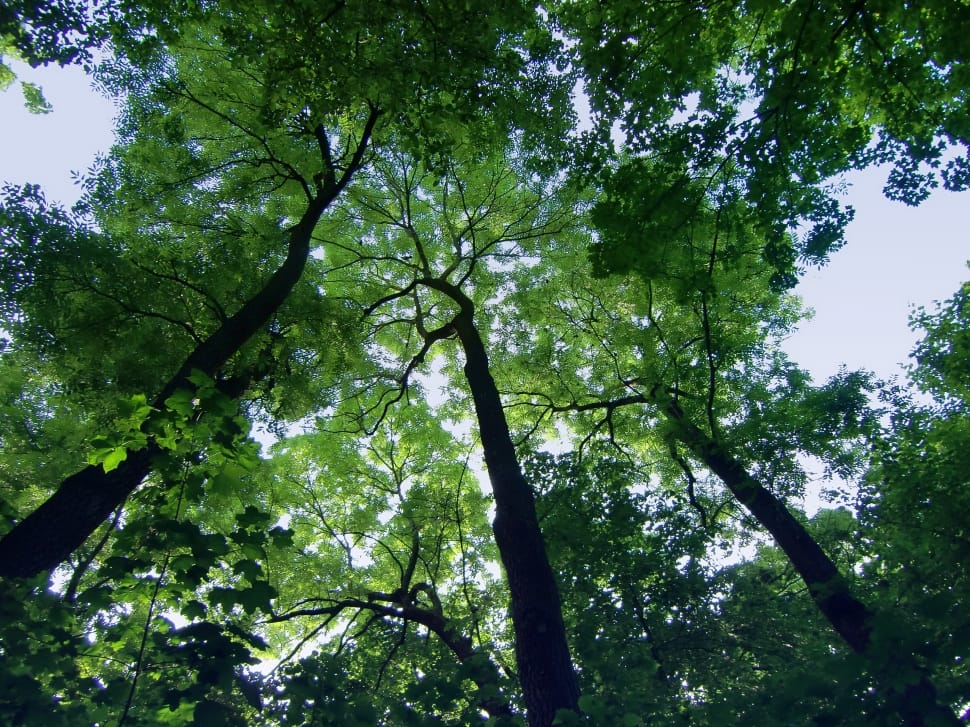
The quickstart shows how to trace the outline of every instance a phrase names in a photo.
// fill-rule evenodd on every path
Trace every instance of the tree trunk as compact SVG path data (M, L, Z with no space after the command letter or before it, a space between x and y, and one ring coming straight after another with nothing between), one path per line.
M472 318L473 312L471 300L453 288L449 293L462 307L462 312L455 320L455 327L466 357L465 374L473 396L485 458L496 506L493 530L509 584L518 671L527 709L528 721L532 727L549 727L559 709L578 711L579 688L568 647L556 579L547 557L535 509L534 496L522 473L507 424L499 393L490 372L486 351Z
M923 669L910 654L898 654L895 672L900 673L899 660L903 661L914 678L901 689L884 676L887 665L881 663L872 655L871 642L874 613L853 595L834 563L805 528L770 490L749 474L745 467L719 443L687 419L677 403L658 386L649 396L663 411L672 425L674 436L721 479L735 497L773 537L807 585L811 598L836 631L853 651L870 659L874 675L888 701L908 727L962 724L952 710L938 703L936 690Z
M0 577L28 577L53 568L66 560L137 487L150 471L152 457L161 450L151 441L145 448L128 451L127 457L118 468L107 474L100 465L87 467L65 479L53 494L0 540ZM317 195L309 204L300 221L290 231L286 258L258 293L246 303L193 351L152 402L155 409L163 409L166 401L177 389L193 388L188 378L195 369L212 377L254 334L264 327L284 302L302 275L309 254L312 231L323 212L342 190L363 161L363 155L380 112L373 108L353 158L338 180L332 166L328 165Z

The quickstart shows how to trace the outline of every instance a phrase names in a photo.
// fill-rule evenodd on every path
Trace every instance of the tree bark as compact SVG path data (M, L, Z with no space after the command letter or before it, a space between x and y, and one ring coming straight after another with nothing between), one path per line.
M457 288L443 281L421 281L445 293L460 305L461 311L453 323L466 358L464 372L473 396L485 460L496 506L493 530L509 586L518 670L530 727L550 727L558 709L578 712L579 686L569 652L556 578L548 559L535 508L534 496L523 475L509 430L500 396L490 371L487 353L473 320L474 308L472 301Z
M125 460L112 472L106 473L100 465L89 466L65 479L53 494L0 540L0 577L30 577L63 563L137 487L151 470L151 459L161 451L153 441L145 447L129 451ZM322 213L340 193L363 162L363 156L380 112L372 109L352 160L338 179L332 165L328 164L317 191L300 220L290 231L286 258L261 289L194 350L153 400L153 407L160 410L176 390L193 387L188 378L195 369L212 377L254 334L264 327L284 302L302 275L309 253L312 232Z

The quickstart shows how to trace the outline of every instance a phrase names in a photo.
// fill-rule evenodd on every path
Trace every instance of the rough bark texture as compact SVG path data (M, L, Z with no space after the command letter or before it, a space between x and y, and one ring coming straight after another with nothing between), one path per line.
M49 499L21 521L0 540L0 577L28 577L53 568L66 560L137 487L150 471L152 457L160 451L153 442L144 448L129 451L126 459L118 468L107 474L101 466L89 466L65 479ZM343 189L363 160L363 155L379 113L374 110L368 120L354 157L338 179L330 165L317 191L297 225L290 231L286 258L258 293L194 350L153 400L153 407L163 409L166 400L178 389L193 387L187 377L196 369L212 377L255 333L263 328L284 302L302 275L310 249L311 234L322 213Z
M662 409L673 426L674 436L723 481L732 493L773 537L803 579L814 602L836 631L855 652L872 659L871 641L874 613L853 595L834 563L805 528L773 493L748 473L747 469L719 443L687 419L676 402L657 387L651 397ZM936 691L925 672L909 654L898 654L896 667L901 661L916 679L901 688L882 675L885 665L872 661L873 672L887 699L908 727L922 727L963 724L949 708L939 703Z
M547 557L535 509L534 496L522 473L507 424L499 393L490 372L487 354L474 322L472 302L458 290L445 290L463 309L455 321L455 328L466 357L465 374L473 395L486 464L496 506L493 530L509 584L518 671L526 705L529 724L533 727L549 727L559 709L578 711L579 688L568 647L556 579Z
M148 474L153 456L158 453L157 447L151 445L140 450L129 452L127 458L115 469L107 474L101 466L89 466L65 479L55 493L39 507L24 519L0 541L0 577L30 577L54 567L68 558L87 538L124 500Z

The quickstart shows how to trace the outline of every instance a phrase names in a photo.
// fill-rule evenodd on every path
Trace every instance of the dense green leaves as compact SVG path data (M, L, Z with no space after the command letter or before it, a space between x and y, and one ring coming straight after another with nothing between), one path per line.
M967 286L935 312L918 311L913 323L925 330L910 372L918 394L847 369L818 384L779 348L804 313L789 289L805 264L824 263L852 214L835 193L843 171L891 161L888 195L915 204L935 186L966 187L965 8L884 3L552 3L539 10L522 2L227 2L86 6L16 3L0 13L0 45L34 62L87 62L98 47L97 82L120 101L117 144L85 177L79 205L64 211L33 185L4 186L0 208L0 509L1 525L0 722L31 725L720 724L824 725L954 724L968 684L967 464ZM830 506L806 517L798 503L815 492ZM588 99L591 117L577 124L570 94ZM75 540L45 552L69 528Z
M616 2L605 6L590 2L555 3L551 13L571 43L572 59L580 69L596 125L588 140L605 138L617 125L627 149L650 159L665 176L671 168L679 170L673 179L660 180L653 196L663 201L662 218L676 222L684 200L678 189L685 174L702 188L742 177L741 191L761 229L766 260L778 271L778 284L793 285L798 259L818 263L842 243L842 230L851 217L826 182L835 174L883 161L895 164L885 187L889 196L915 205L941 183L951 189L966 189L966 73L957 39L968 21L966 6L913 8L890 2L845 4L803 0L784 4L754 2L709 4ZM597 171L608 158L594 149L581 152ZM812 224L803 239L785 237L807 221ZM601 173L607 180L622 167Z

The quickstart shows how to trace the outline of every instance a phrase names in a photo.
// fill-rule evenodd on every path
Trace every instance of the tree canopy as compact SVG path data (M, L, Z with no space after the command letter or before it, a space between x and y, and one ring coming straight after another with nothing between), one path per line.
M6 724L393 725L960 725L970 718L967 615L967 286L936 310L916 312L912 326L922 332L907 385L848 370L818 384L779 345L806 314L791 289L802 272L840 247L852 211L838 193L842 173L888 163L887 196L916 205L940 185L958 191L970 184L964 43L970 12L963 4L827 3L455 2L448 0L100 4L16 2L0 11L0 50L34 63L80 63L119 105L115 145L83 179L83 197L70 210L49 201L37 184L6 182L0 200L0 714ZM806 493L822 490L825 505L810 518L799 508Z

